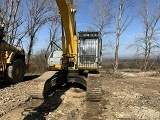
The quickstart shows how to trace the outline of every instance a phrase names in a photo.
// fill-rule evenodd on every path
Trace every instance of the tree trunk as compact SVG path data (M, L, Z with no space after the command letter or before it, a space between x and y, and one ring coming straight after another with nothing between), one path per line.
M115 56L114 69L114 73L116 73L117 72L119 59L118 60L119 54L118 55L119 49L119 44L121 32L121 24L122 12L123 0L120 0L119 7L119 13L117 23L116 37L116 43Z
M33 47L34 41L34 36L31 36L29 47L27 57L27 63L30 63L30 59Z

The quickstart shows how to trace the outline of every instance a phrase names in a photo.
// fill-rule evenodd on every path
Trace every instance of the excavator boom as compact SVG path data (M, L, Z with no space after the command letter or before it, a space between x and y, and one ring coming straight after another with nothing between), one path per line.
M57 5L59 9L61 16L63 28L62 29L64 28L65 33L62 33L62 40L63 56L64 56L63 61L64 63L63 68L66 68L66 65L68 70L68 67L72 67L72 69L76 69L77 57L77 39L76 30L75 15L76 11L74 7L73 0L56 0Z

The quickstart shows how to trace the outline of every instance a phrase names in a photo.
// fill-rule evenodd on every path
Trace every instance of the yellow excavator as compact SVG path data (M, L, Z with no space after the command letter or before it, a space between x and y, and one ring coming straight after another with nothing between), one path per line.
M47 80L44 85L43 90L43 97L47 97L51 92L51 88L57 85L62 86L68 82L81 84L82 85L86 88L87 92L87 100L100 100L101 98L102 91L101 90L101 82L99 79L99 73L98 69L99 69L101 63L102 45L102 41L101 37L100 32L94 31L82 31L77 34L76 29L76 25L75 16L76 10L73 3L73 0L55 0L59 9L62 21L62 38L61 36L62 44L62 49L60 50L56 50L52 51L48 57L47 64L48 62L48 69L56 72L53 76L53 77ZM37 89L41 89L41 84L40 87Z

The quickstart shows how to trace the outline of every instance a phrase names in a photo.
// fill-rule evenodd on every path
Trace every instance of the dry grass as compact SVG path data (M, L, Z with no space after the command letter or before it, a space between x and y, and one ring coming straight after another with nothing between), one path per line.
M46 65L47 65L46 62L45 54L45 50L42 50L36 53L36 54L31 57L30 63L30 67L27 71L27 73L34 73L39 74L43 73L47 70Z

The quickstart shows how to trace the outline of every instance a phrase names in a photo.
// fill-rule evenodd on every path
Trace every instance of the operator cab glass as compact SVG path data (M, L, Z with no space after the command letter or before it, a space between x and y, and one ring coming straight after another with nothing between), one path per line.
M93 39L82 39L81 42L80 51L79 49L80 53L79 54L80 58L80 62L81 64L88 63L90 64L91 62L93 64L96 60L96 45L95 47L96 42L95 41L97 40Z
M101 40L100 33L98 32L79 32L78 47L79 48L78 51L78 67L79 69L83 69L85 68L87 70L95 68L96 69L100 66L101 58Z

